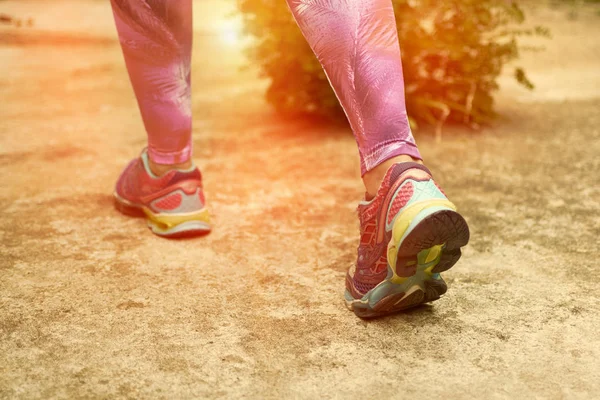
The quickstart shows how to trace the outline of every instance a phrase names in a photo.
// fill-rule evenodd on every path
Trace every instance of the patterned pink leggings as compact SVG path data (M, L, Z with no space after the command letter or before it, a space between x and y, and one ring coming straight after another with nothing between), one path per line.
M396 26L391 0L287 0L298 25L321 64L346 114L358 145L363 175L387 159L401 154L421 159L409 126L405 105L403 77ZM191 109L190 66L192 42L192 0L111 0L116 23L129 74L138 102L148 136L150 158L158 164L185 163L191 156Z

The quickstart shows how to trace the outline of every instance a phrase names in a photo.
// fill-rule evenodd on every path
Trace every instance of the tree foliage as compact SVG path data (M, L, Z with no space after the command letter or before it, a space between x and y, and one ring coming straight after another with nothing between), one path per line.
M393 0L401 48L406 88L407 109L412 123L424 121L439 126L447 120L473 125L487 122L494 116L493 93L498 88L497 79L506 63L517 58L519 54L518 37L525 35L550 35L544 27L522 29L526 16L518 3L505 0ZM287 115L307 114L330 117L338 117L343 114L319 64L295 23L285 0L237 0L242 13L246 32L255 38L249 49L250 59L259 65L261 73L271 81L266 95L268 101L280 112ZM533 88L524 71L518 67L513 74L518 82L528 88Z

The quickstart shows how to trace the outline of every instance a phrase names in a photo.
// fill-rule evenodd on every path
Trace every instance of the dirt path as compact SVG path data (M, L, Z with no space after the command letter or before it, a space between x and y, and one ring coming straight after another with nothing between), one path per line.
M600 39L597 16L589 11L570 21L564 11L537 9L535 17L557 29L546 54L526 57L523 62L540 86L534 94L524 94L505 80L499 107L506 119L479 134L448 130L441 146L424 136L417 138L430 167L470 223L473 238L460 263L446 275L451 290L437 304L373 322L362 322L344 308L342 298L344 271L352 263L357 242L355 206L362 193L355 144L347 132L280 122L259 97L264 83L250 78L242 87L236 66L241 60L231 48L219 49L204 31L197 32L194 77L195 145L216 227L209 237L184 241L166 241L151 235L142 221L125 218L112 209L110 193L121 168L144 145L144 135L115 38L107 2L55 2L47 8L39 2L8 0L0 2L0 11L36 18L34 28L0 27L0 398L477 398L591 398L600 391L600 305L598 301L600 216L600 111ZM63 23L73 15L84 16L68 27Z

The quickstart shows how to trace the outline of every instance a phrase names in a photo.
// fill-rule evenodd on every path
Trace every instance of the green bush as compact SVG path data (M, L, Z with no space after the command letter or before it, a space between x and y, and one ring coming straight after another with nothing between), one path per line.
M393 0L398 28L406 86L407 109L413 126L418 120L435 124L439 131L444 121L450 120L474 126L489 121L494 115L492 94L498 87L497 80L503 65L519 56L517 38L522 35L549 35L545 28L517 29L525 20L524 12L516 3L504 0ZM306 114L336 118L343 114L320 66L295 23L285 0L237 0L244 20L245 32L255 38L249 49L250 60L258 64L262 73L271 83L266 94L267 100L281 113L287 115ZM524 87L533 88L522 69L515 69L515 77Z

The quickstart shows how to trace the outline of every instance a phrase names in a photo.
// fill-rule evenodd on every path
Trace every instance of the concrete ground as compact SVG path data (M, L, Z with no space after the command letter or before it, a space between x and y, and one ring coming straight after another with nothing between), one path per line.
M0 26L0 399L95 398L338 398L343 399L398 398L541 398L548 399L597 398L600 392L600 305L598 301L600 216L600 40L597 10L582 8L577 12L539 7L530 12L534 19L551 27L555 36L544 53L526 54L521 62L539 87L528 94L503 77L498 108L504 118L477 133L448 128L440 145L420 131L417 139L430 168L470 224L472 237L459 264L445 274L451 290L437 303L369 323L357 318L342 305L344 274L354 258L359 233L354 209L362 194L356 149L349 130L280 121L261 98L265 83L237 70L239 50L220 43L212 13L226 12L226 2L198 3L198 27L194 65L195 157L202 169L216 229L208 237L172 242L151 235L142 220L125 218L112 208L111 191L121 168L144 147L144 134L114 33L108 2L4 0L0 12L36 20L33 27Z

